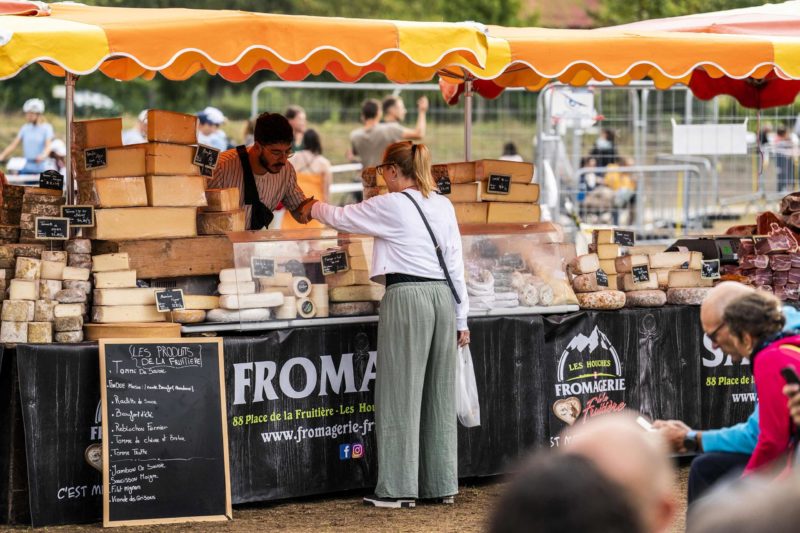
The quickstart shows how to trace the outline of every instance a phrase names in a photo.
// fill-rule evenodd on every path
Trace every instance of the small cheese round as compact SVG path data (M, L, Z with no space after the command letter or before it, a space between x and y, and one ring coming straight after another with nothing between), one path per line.
M678 305L701 305L701 304L705 297L712 288L672 288L667 290L667 303Z
M666 293L661 290L638 290L636 291L630 291L626 293L626 307L660 307L666 304L667 298Z
M626 299L624 291L604 290L590 293L580 293L576 294L579 306L583 309L608 310L621 309L625 304Z
M291 285L294 295L298 298L303 298L307 297L310 293L312 289L312 285L310 281L307 277L301 276L297 276L292 279L292 285Z
M82 331L70 331L68 332L57 332L55 335L55 341L61 343L75 343L82 342L84 338Z
M182 324L188 324L204 322L206 318L206 311L202 310L176 310L172 311L172 319L176 322Z
M316 312L316 306L313 301L307 298L297 300L296 306L297 312L302 318L311 318L315 316Z
M344 303L334 303L330 305L329 311L331 316L354 316L375 314L376 310L373 302L346 302Z

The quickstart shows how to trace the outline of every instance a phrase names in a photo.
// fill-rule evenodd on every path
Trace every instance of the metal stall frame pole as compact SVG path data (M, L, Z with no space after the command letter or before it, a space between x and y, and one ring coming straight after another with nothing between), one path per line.
M466 76L464 86L464 145L465 161L472 161L472 120L473 98L473 90L472 79Z
M71 153L72 147L72 127L74 119L74 92L77 76L69 72L66 72L65 79L65 86L66 90L65 95L66 145L65 169L66 175L65 183L66 185L66 204L74 204L74 179L72 165L72 157Z

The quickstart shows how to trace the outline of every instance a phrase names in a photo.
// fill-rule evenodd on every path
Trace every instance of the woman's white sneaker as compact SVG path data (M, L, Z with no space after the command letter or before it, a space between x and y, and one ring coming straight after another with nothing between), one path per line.
M411 498L398 498L380 497L374 494L363 498L363 503L366 505L372 505L381 508L415 508L415 499Z

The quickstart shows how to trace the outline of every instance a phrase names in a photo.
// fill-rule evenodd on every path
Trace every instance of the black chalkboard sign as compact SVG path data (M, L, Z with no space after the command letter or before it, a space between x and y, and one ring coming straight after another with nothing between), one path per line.
M70 222L70 227L92 227L95 225L94 214L94 207L90 205L63 205L61 208L61 217L68 218Z
M720 270L720 263L719 259L715 259L711 260L703 260L701 270L701 279L718 279L721 277Z
M445 177L438 179L437 184L438 189L441 194L445 195L449 195L452 191L451 183L448 177Z
M103 526L147 524L186 521L226 520L232 518L228 450L222 339L128 339L99 341L100 353L103 447Z
M275 260L270 258L265 258L253 257L251 260L251 273L253 278L266 278L275 276Z
M70 232L70 222L69 218L55 217L37 217L35 220L35 239L44 240L68 240Z
M322 275L328 275L349 270L349 265L346 252L342 251L332 251L321 256Z
M59 190L63 190L64 186L64 176L55 170L46 170L40 174L39 181L39 187L44 189Z
M491 174L487 183L487 193L498 194L509 194L510 190L511 179L511 175L505 175Z
M634 283L642 283L650 281L649 270L648 265L638 265L631 267L632 278Z
M200 166L200 173L202 176L211 177L213 176L213 168L208 167L204 166Z
M85 170L91 170L107 167L107 150L104 146L100 148L93 148L84 150Z
M618 230L614 230L613 239L615 244L618 244L622 246L635 246L635 235L633 231Z
M220 150L206 145L198 145L195 154L193 162L196 165L202 168L213 169L216 167L219 155L220 155Z
M609 282L608 275L600 268L596 273L597 285L601 287L609 287Z
M185 308L182 289L175 289L171 288L169 289L157 290L155 293L157 309L160 312L164 312L177 310L181 310Z

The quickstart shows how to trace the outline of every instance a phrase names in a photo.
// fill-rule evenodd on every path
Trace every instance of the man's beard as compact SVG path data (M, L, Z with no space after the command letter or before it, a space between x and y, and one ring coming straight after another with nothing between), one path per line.
M279 172L283 168L284 164L282 163L278 163L272 166L264 159L263 155L259 155L259 162L263 168L264 168L270 173L274 174Z

